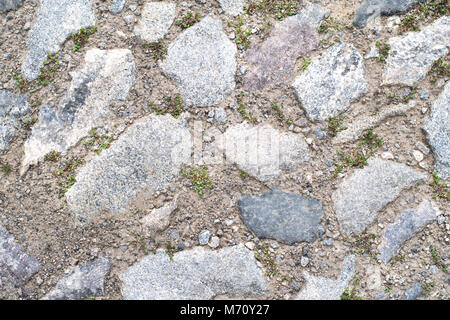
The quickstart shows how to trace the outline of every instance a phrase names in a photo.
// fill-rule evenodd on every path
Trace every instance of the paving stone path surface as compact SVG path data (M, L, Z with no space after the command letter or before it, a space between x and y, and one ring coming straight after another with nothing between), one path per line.
M450 184L450 5L448 1L378 0L271 1L255 0L182 1L0 0L0 300L162 300L242 299L291 300L449 300Z

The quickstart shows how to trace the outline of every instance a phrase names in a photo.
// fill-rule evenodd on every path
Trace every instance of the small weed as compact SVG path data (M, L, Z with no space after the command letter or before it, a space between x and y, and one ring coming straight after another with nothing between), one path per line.
M298 5L296 2L287 0L261 0L259 1L251 1L248 6L244 8L244 14L252 15L257 12L262 12L266 14L273 14L277 19L282 20L287 16L291 16L296 14L298 10Z
M238 107L237 109L243 118L249 120L253 122L256 122L256 118L253 116L248 114L247 110L246 109L247 106L246 105L243 101L244 94L245 93L241 92L240 93L237 97L237 101Z
M338 132L345 130L349 127L346 126L343 126L342 124L343 120L343 116L339 116L338 118L333 118L335 117L330 116L328 120L328 124L327 133L331 136L333 137L337 135Z
M76 168L81 165L85 160L81 158L71 158L63 164L55 174L63 179L62 180L58 180L57 184L59 185L58 194L61 199L72 185L73 186L76 182L75 173Z
M311 59L306 57L302 57L303 59L302 66L301 64L300 69L305 71L306 69L307 71L308 67L311 63Z
M450 5L448 0L438 0L436 1L429 1L421 3L416 3L415 8L410 11L408 15L404 16L401 20L400 27L400 33L412 31L419 31L421 25L429 24L436 19L442 16L449 15L450 13Z
M148 106L153 109L156 113L158 115L164 115L168 113L170 113L174 118L178 118L179 116L182 112L183 105L183 101L179 94L174 95L176 96L169 97L167 96L163 97L164 103L164 105L160 106L158 106L153 103L148 103Z
M60 153L55 150L53 150L45 155L44 157L46 161L57 162L59 161L60 157Z
M434 286L435 288L435 282L433 281L431 282L426 282L422 283L422 287L424 291L424 293L425 295L429 293Z
M450 192L448 187L446 183L441 182L441 178L438 176L436 172L433 172L432 179L433 177L433 183L432 181L431 185L434 189L434 198L437 199L445 199L450 202Z
M149 252L149 251L145 238L141 235L139 235L135 232L133 231L131 232L134 238L134 240L130 242L138 251L142 250L146 256Z
M378 61L385 61L387 56L388 56L390 50L390 46L387 44L379 42L381 41L376 41L376 43L375 44L379 51L379 56L377 57Z
M278 267L276 263L276 257L277 253L275 252L271 252L268 246L265 242L262 242L260 248L260 253L256 252L255 253L255 258L263 263L263 264L267 271L266 274L267 276L272 277L278 274Z
M90 134L90 138L83 142L83 144L85 147L90 149L98 154L100 154L102 150L104 150L110 147L112 142L114 141L114 136L112 135L108 136L107 134L99 134L96 129L92 129Z
M72 50L72 51L76 52L77 51L89 41L89 37L94 34L97 30L97 26L90 26L92 27L85 28L81 28L77 33L73 33L71 37L75 45Z
M444 262L444 260L440 255L437 250L436 247L432 246L431 245L430 250L434 264L438 266L440 268L446 273L447 273L447 266Z
M249 37L251 34L251 29L247 29L243 28L244 22L244 21L241 17L237 17L235 21L233 23L229 22L229 25L233 27L235 31L235 42L237 45L242 44L245 50L249 47L250 40L249 42Z
M183 171L183 175L190 179L191 179L192 182L194 186L194 190L198 192L199 196L203 194L205 189L212 189L213 187L211 182L208 177L207 166L204 166L200 169L196 169L190 168L190 170L188 171Z
M367 230L363 230L365 231L358 237L354 240L353 245L356 247L355 252L357 254L367 254L372 255L373 252L376 245L374 240L376 239L376 235L372 233L373 234L367 234Z
M167 50L165 46L163 41L160 38L160 40L156 42L146 43L142 45L144 49L145 48L149 48L152 52L154 61L156 62L159 60L163 60L167 54Z
M441 58L435 61L432 66L430 71L431 77L430 81L434 83L436 82L438 78L446 77L450 77L450 63L449 65L446 61L445 62L443 57L441 57Z
M244 178L244 179L249 177L249 174L246 172L242 170L239 170L239 173L242 178Z
M184 29L186 29L190 27L199 21L200 21L201 17L201 15L197 12L188 11L181 19L175 21L175 24L181 28Z
M172 245L170 241L169 241L166 246L166 250L165 251L169 256L170 260L172 260L174 255L177 251L176 247L173 245Z
M12 170L11 169L8 165L4 164L1 164L0 168L4 175L8 175L10 174Z
M414 15L410 14L408 14L401 19L400 26L400 33L403 33L411 31L418 31L420 30L420 26L418 17Z
M277 117L279 121L284 122L285 117L281 109L277 104L273 103L272 104L272 108L276 114Z
M357 289L353 288L350 290L347 288L341 296L341 300L362 300L363 298L359 296L356 295L356 290Z

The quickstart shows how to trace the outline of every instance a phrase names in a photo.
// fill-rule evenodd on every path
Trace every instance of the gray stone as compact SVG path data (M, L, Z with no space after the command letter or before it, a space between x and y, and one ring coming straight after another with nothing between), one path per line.
M334 140L335 143L342 143L356 140L367 130L375 127L384 121L385 119L396 116L404 115L415 107L416 103L412 100L407 104L398 104L388 108L386 108L377 113L378 114L368 116L354 122L347 126L347 129L342 131L338 132Z
M16 95L5 90L0 90L0 153L4 152L13 138L20 126L20 118L31 111L28 103L26 97L18 95Z
M253 252L247 249L243 245L239 245L216 250L209 250L202 247L197 247L174 254L172 262L166 253L160 250L154 255L147 255L139 262L129 268L121 277L123 284L122 294L125 300L157 300L161 299L176 300L183 300L187 299L198 300L212 299L217 296L222 295L229 297L255 297L263 295L268 290L262 271L257 265Z
M421 296L423 292L423 288L421 284L419 283L415 283L409 288L401 299L402 300L415 300Z
M0 0L0 13L3 13L12 10L16 10L22 6L23 4L23 0Z
M235 45L229 40L224 31L220 21L210 16L208 16L189 28L179 35L173 43L169 46L167 55L161 64L162 71L177 84L181 95L187 106L211 106L217 104L227 96L232 93L235 87L235 82L236 64L235 57L237 50Z
M306 282L302 289L296 297L296 300L340 300L340 296L348 286L349 283L355 275L355 255L348 255L343 260L341 273L337 279L333 279L313 276L306 272L302 273Z
M293 193L288 193L275 189L258 196L242 195L238 203L240 208L242 219L246 226L256 234L260 238L270 238L290 244L304 241L312 243L318 236L318 227L323 216L323 211L321 203L317 200L313 199L309 199Z
M146 2L142 10L138 24L134 27L134 34L141 40L149 43L158 41L160 39L164 38L168 31L175 17L175 11L176 7L175 3L159 2Z
M395 256L396 256L405 242L413 237L417 233L422 230L422 228L436 219L437 211L432 207L432 203L428 200L424 200L416 209L404 211L398 219L393 223L387 226L383 240L383 244L380 253L381 260L386 264Z
M207 244L212 248L214 249L217 248L220 244L220 238L216 236L214 236L210 239L212 240Z
M219 124L223 124L227 122L227 115L225 111L225 109L221 108L216 108L214 112L214 118Z
M41 107L39 118L24 146L25 155L22 164L21 174L25 172L30 164L35 164L51 151L65 152L71 147L78 143L81 138L89 135L91 129L103 125L112 113L109 108L110 104L114 99L125 100L129 91L136 79L135 65L131 51L127 49L118 49L108 50L90 49L86 54L84 67L71 73L72 81L66 94L59 102L58 108L54 109L46 105Z
M365 78L365 70L362 57L352 44L340 43L331 47L320 57L313 59L307 70L300 74L294 81L292 85L297 98L301 103L309 118L314 121L322 121L327 120L331 116L336 116L349 109L351 102L359 98L368 91L368 84Z
M244 78L244 88L248 90L263 89L266 85L273 84L278 85L290 77L297 59L301 56L307 56L309 52L317 48L319 42L317 28L322 20L329 16L330 10L307 2L305 6L297 15L289 17L283 21L276 24L273 30L268 38L260 44L251 45L246 54L248 65L249 63L249 71Z
M152 212L141 220L142 225L144 234L148 237L153 238L158 231L162 231L166 229L169 225L172 212L177 208L177 202L178 196L176 198L162 207L157 209L152 210Z
M36 272L38 272L41 266L39 262L33 257L24 252L22 247L17 243L12 235L7 232L7 230L0 226L0 290L5 283L15 286L21 286L27 282Z
M70 268L57 284L55 288L50 291L42 300L79 300L93 297L104 296L104 285L105 279L109 272L111 267L111 263L107 258L101 257L80 267L80 266Z
M68 206L80 222L88 221L95 215L104 210L109 211L121 211L125 209L128 203L136 198L138 192L151 194L155 191L164 189L178 175L181 165L189 162L192 146L191 137L188 129L186 115L181 115L179 119L174 119L171 115L161 116L152 115L144 118L134 124L126 130L113 145L91 160L86 166L81 169L76 177L76 183L70 188L66 194Z
M391 49L388 57L386 61L386 66L382 77L383 85L400 84L411 86L416 82L424 78L430 69L433 63L441 57L446 55L449 51L450 47L450 16L444 16L435 21L434 23L424 28L419 32L410 32L402 36L390 38L389 43Z
M113 14L116 15L122 12L123 9L126 4L126 0L113 0L110 5L109 7L109 11Z
M309 263L309 258L305 257L307 256L302 256L300 262L300 263L302 267L306 267Z
M80 28L88 27L96 24L95 15L92 9L92 5L90 0L61 0L57 1L51 0L40 0L35 22L28 34L27 43L28 52L22 66L22 73L27 80L34 80L39 76L41 67L43 66L43 62L47 59L47 55L59 51L62 43L73 33L78 32Z
M347 237L351 234L358 235L362 233L366 227L372 223L376 217L376 213L381 210L398 196L402 190L409 188L426 179L426 175L415 171L402 164L377 158L372 158L368 160L368 165L362 169L355 169L353 173L344 179L332 196L333 198L336 215L339 222L342 233Z
M450 97L450 82L448 82L438 97L433 101L430 114L426 119L422 128L426 133L428 142L433 151L435 162L434 169L441 178L446 179L450 177Z
M218 0L221 6L225 13L229 15L236 16L242 13L244 8L246 4L246 0Z
M309 160L309 154L308 147L302 135L279 131L268 125L253 126L244 121L243 123L231 126L227 130L223 135L216 137L217 148L224 150L227 161L234 163L242 170L262 181L267 181L274 177L278 176L282 171L294 170L298 168Z
M202 230L199 234L198 238L201 245L204 245L208 244L210 237L211 234L209 230Z
M414 6L415 2L423 2L426 0L366 0L356 9L355 17L353 21L353 25L357 27L364 27L368 21L380 15L387 16L408 12Z

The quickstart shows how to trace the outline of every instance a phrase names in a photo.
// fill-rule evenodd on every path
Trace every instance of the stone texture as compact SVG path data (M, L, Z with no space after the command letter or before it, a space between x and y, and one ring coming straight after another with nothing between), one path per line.
M383 85L390 84L402 84L412 86L418 81L424 78L430 69L433 63L441 57L446 55L449 51L450 45L450 16L444 16L428 26L423 28L420 32L410 32L402 36L390 38L389 43L391 48L386 62L386 66L382 77Z
M355 17L353 21L353 25L357 27L364 27L368 21L380 15L387 16L404 13L408 11L413 7L415 2L423 2L426 0L365 0L357 9L355 13Z
M92 5L90 0L61 0L57 1L51 0L40 0L35 22L28 34L27 43L28 52L22 66L22 73L27 80L34 80L39 76L41 68L49 53L54 53L60 50L60 46L73 33L78 32L80 28L88 27L96 24L95 15L92 9Z
M388 118L396 116L405 115L406 113L414 108L416 104L415 101L411 101L407 104L399 104L386 108L379 112L375 115L368 116L363 119L357 120L349 125L347 129L342 131L338 132L334 140L335 143L342 143L356 140L367 130L375 127L381 123Z
M36 272L38 272L41 266L39 262L33 257L24 252L21 246L17 243L12 235L7 232L7 230L0 226L0 290L7 284L15 286L21 286L27 282Z
M306 282L302 289L296 297L297 300L340 300L341 295L349 285L349 283L355 275L355 255L348 255L343 260L341 273L337 279L332 279L313 276L306 272L302 273Z
M441 178L446 179L450 177L450 82L448 82L438 97L433 101L430 114L427 117L422 128L426 133L428 142L433 151L435 162L434 169Z
M121 277L123 284L122 292L125 300L187 300L201 300L212 299L219 295L224 295L228 297L256 297L266 293L267 287L262 271L257 265L253 252L247 249L242 244L213 251L202 247L196 247L192 249L176 253L171 261L167 253L159 249L155 255L147 255L139 262L129 268Z
M237 50L235 46L228 38L224 32L221 22L211 16L207 16L180 34L173 43L169 46L167 55L161 64L162 71L177 84L181 95L187 106L211 106L217 104L227 96L232 93L235 87L235 82L236 64L235 57Z
M110 5L109 7L109 11L113 14L116 15L122 12L123 9L126 4L126 0L113 0Z
M331 47L320 57L313 59L307 70L302 72L294 81L292 85L297 98L300 101L308 116L313 121L322 121L326 120L331 116L336 116L350 108L350 103L359 98L367 92L368 88L368 84L365 78L365 70L362 57L352 44L340 43Z
M76 178L76 182L66 193L67 202L70 209L80 222L89 221L95 215L104 210L109 211L121 211L125 209L128 203L136 198L138 192L144 192L150 194L157 190L163 190L178 175L181 165L189 162L191 153L192 145L190 134L187 125L186 117L182 116L177 120L170 115L160 116L153 115L142 119L131 126L110 147L94 158L84 167L80 170Z
M432 207L432 203L428 200L424 200L416 209L404 211L398 219L393 223L387 226L383 240L382 247L380 251L381 255L381 260L386 264L395 256L398 254L404 243L413 237L417 233L422 230L422 228L436 219L437 211Z
M273 30L268 38L260 44L253 44L247 51L246 55L249 66L249 70L244 78L244 89L249 90L262 89L267 85L272 84L276 85L283 82L290 76L296 61L301 56L305 56L312 50L316 49L318 45L318 36L317 29L321 21L330 15L330 11L317 5L306 3L305 7L297 15L289 17L275 25Z
M318 200L305 198L294 193L288 193L275 189L258 196L242 195L238 202L243 222L251 230L260 238L269 238L290 244L306 241L311 243L318 237L318 230L323 214L322 205Z
M421 296L423 292L423 288L421 284L419 283L414 283L406 292L402 298L400 299L403 300L415 300Z
M26 97L18 95L16 95L5 90L0 90L0 154L6 150L17 131L20 126L20 118L31 111L28 103Z
M149 43L158 41L160 39L164 38L168 31L175 17L175 11L176 7L175 3L161 2L146 2L142 10L140 19L134 30L134 34L141 40Z
M104 285L105 279L109 272L111 267L110 261L106 258L102 257L97 259L82 266L77 266L69 269L59 282L57 283L56 287L47 294L42 300L78 300L96 297L104 295Z
M221 6L225 13L229 15L236 16L242 13L244 8L246 5L246 0L218 0Z
M52 108L47 105L41 106L38 123L33 127L31 135L25 143L24 149L25 153L21 173L25 172L29 165L37 163L44 155L53 150L63 153L79 142L80 139L88 135L91 129L103 125L111 113L109 106L114 99L125 100L129 90L135 82L136 74L134 61L130 50L126 49L101 50L92 49L86 52L84 67L71 73L72 81L68 90L56 109Z
M243 121L243 123L231 126L227 130L223 135L216 138L218 149L222 148L228 162L234 163L242 170L262 181L266 181L279 175L282 170L287 171L294 170L309 160L309 154L308 147L302 135L286 132L281 132L268 125L253 126Z
M177 208L177 196L175 199L168 203L163 206L163 207L155 209L148 215L141 219L141 223L143 227L144 234L148 237L153 238L158 231L162 231L166 229L169 225L172 212Z
M339 222L342 233L347 237L351 234L358 235L362 233L366 227L372 223L376 217L376 213L381 210L398 196L401 191L425 180L426 175L415 171L402 164L376 158L372 158L368 160L368 165L362 169L357 169L340 184L333 195L333 199L337 218Z
M23 4L23 0L0 0L0 13L3 13L12 10L16 10L22 6Z

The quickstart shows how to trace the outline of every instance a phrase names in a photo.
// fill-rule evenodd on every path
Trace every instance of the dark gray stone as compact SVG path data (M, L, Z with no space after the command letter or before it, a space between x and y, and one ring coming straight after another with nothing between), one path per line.
M5 90L0 90L0 153L5 151L20 125L20 117L30 112L31 111L27 101L26 97L18 95L13 94Z
M380 251L381 253L381 260L386 264L395 256L396 256L405 242L410 239L426 225L434 221L437 214L436 210L432 207L432 203L428 200L424 200L415 210L407 210L402 213L398 220L388 226L387 226L384 238L384 245Z
M82 266L77 266L68 270L61 280L57 284L53 290L42 299L44 300L78 300L93 297L104 296L104 281L110 270L111 264L107 258L102 257L95 260Z
M288 193L275 189L258 196L243 195L240 199L238 203L240 207L242 218L247 227L255 233L258 237L275 239L289 244L304 241L312 243L318 236L318 229L323 214L322 205L318 200L305 198L299 195L292 193Z
M39 271L41 265L34 257L25 253L22 248L15 240L13 236L7 232L7 230L0 226L0 290L6 283L17 287L26 283L32 275Z
M0 0L0 13L3 13L12 10L16 10L23 5L23 0Z
M423 2L426 0L366 0L356 9L355 17L353 21L353 25L357 27L364 27L367 23L371 19L381 15L388 16L407 12L413 7L415 2Z
M423 288L421 284L419 283L415 283L409 288L401 299L402 300L415 300L421 296L423 292Z

